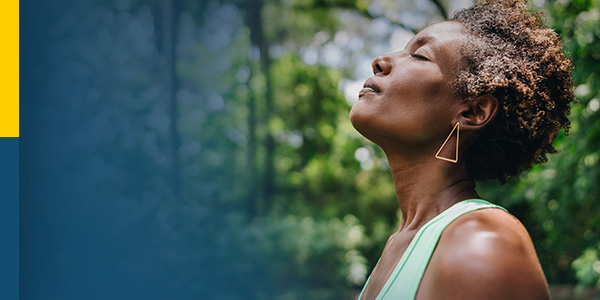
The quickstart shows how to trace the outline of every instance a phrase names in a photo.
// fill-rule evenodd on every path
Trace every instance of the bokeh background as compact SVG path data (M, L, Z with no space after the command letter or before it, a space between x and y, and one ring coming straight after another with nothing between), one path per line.
M466 0L22 0L20 4L21 189L20 242L20 295L22 299L355 299L389 236L399 223L397 202L386 159L381 151L354 131L347 116L365 79L371 75L370 61L378 55L402 49L415 32L473 3ZM572 107L571 133L556 140L560 154L503 185L482 182L477 189L484 198L504 206L525 224L533 240L556 299L596 299L600 285L600 0L536 0L529 3L534 10L545 10L547 22L561 34L566 51L574 60L575 91L580 103Z

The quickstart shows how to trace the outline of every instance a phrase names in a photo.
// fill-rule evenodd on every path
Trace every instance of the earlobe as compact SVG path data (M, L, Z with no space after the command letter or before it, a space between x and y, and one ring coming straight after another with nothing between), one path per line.
M461 123L462 129L469 130L480 129L488 125L497 115L499 108L499 104L497 98L489 93L478 97L469 103L465 103L464 109L461 115L462 122Z

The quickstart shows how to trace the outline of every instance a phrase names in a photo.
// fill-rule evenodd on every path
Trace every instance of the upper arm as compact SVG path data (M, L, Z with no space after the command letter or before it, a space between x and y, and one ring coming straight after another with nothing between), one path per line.
M527 232L516 218L500 210L482 210L465 215L449 225L442 235L427 268L417 294L418 299L549 299L548 289L542 270Z

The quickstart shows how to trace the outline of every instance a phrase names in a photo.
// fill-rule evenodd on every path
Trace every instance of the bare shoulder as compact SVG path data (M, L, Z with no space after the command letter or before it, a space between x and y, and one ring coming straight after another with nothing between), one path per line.
M416 299L549 299L548 288L543 272L528 233L520 221L513 216L499 209L482 209L464 215L458 218L447 227L441 237L424 275Z

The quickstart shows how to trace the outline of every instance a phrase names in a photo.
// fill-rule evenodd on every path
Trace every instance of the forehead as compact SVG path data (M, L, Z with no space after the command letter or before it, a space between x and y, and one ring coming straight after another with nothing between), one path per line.
M427 27L421 31L413 38L412 43L430 43L438 45L453 44L460 45L466 37L464 30L464 26L460 23L451 21L446 21L444 22L440 22Z

